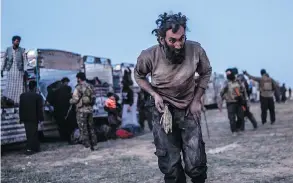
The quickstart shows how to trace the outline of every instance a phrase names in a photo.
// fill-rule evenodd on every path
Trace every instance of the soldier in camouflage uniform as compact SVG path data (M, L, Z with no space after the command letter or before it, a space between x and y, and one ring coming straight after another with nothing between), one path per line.
M80 72L76 76L78 83L78 84L75 88L72 98L70 101L70 104L75 104L76 106L76 110L77 114L76 115L79 128L83 145L87 148L91 147L91 150L95 150L93 148L97 143L97 138L95 132L93 120L93 105L95 101L94 92L93 86L87 83L86 84L86 79L85 74Z

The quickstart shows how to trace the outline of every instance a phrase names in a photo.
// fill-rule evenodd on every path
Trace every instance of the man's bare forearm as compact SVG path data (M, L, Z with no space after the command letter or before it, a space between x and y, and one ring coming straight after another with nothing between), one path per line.
M153 98L156 93L153 89L149 82L145 79L136 79L137 84L145 91L148 93L149 93Z
M193 101L201 101L201 99L205 91L203 88L199 87L198 87L195 92L195 95Z

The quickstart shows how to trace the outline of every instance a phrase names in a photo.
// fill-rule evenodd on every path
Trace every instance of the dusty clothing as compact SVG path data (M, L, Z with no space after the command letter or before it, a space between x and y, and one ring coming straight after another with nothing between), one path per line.
M92 113L93 111L93 106L95 99L95 94L93 86L85 82L81 83L83 84L78 84L75 89L71 99L70 100L70 104L76 104L76 110L77 112L88 113Z
M208 58L204 50L198 42L186 41L185 46L185 60L179 64L174 64L167 59L163 47L157 45L143 51L138 58L134 74L136 80L146 79L147 74L151 74L151 86L162 98L168 105L172 120L172 133L166 134L165 130L160 121L163 114L160 114L154 105L154 101L150 102L153 112L152 116L154 141L156 148L156 154L158 157L158 164L161 171L165 176L165 183L185 183L186 181L184 170L181 163L181 157L180 152L183 151L185 170L186 174L191 178L193 182L201 183L205 182L207 169L205 147L201 133L200 122L195 120L192 116L185 117L187 108L194 98L196 86L205 89L208 83L211 75L212 69ZM196 72L200 77L196 82Z
M265 97L273 97L275 92L275 90L277 87L277 85L275 81L266 74L265 74L261 77L255 77L248 74L247 74L249 78L254 80L258 82L259 83L260 91L260 96Z
M23 65L25 58L25 51L23 48L19 47L18 49L13 49L12 47L8 47L5 54L5 59L2 70L7 71L8 71L7 76L7 83L6 90L4 95L9 98L13 100L15 103L19 103L19 99L20 95L24 92L24 82L23 78L24 74L23 69Z
M80 132L81 140L84 146L87 147L93 146L97 145L97 139L94 126L93 119L93 114L80 112L77 112L76 117L77 117L77 121Z
M204 89L206 88L211 75L212 69L208 58L205 51L199 43L191 41L186 41L185 45L186 55L185 60L180 64L172 64L166 57L163 47L156 45L143 51L138 58L134 73L135 80L144 79L147 75L147 74L151 73L151 84L154 90L162 97L164 101L180 109L184 109L190 104L194 97L195 91L196 86L200 87ZM195 75L196 71L200 76L198 83L195 82Z
M160 123L161 115L155 107L154 108L152 117L153 119L153 128L154 142L156 147L156 151L155 153L158 158L158 164L161 171L165 176L164 178L166 183L186 183L185 173L192 179L192 182L199 183L203 183L207 176L206 174L207 168L206 164L207 162L205 150L205 144L202 138L201 127L199 122L196 122L192 116L185 116L186 110L179 109L168 106L172 115L173 128L172 133L167 135L164 131L163 127ZM182 166L181 151L183 152L183 158L185 166L185 171Z
M272 97L262 97L261 95L260 99L261 109L261 116L262 122L263 124L267 122L267 113L268 109L270 113L270 119L273 124L275 121L275 109L274 98Z

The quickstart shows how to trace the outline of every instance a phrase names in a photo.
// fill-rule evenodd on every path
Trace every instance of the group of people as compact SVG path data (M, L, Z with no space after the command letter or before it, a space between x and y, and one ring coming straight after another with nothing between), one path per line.
M229 117L231 131L233 135L237 135L237 133L242 133L245 129L245 117L247 117L251 122L255 130L257 127L257 122L254 116L250 110L249 89L248 84L244 76L246 76L251 79L259 83L260 91L261 117L262 124L267 123L267 112L269 109L271 124L274 124L276 120L275 113L275 105L274 94L278 87L276 81L269 76L265 69L260 70L261 77L256 77L249 74L245 71L243 71L243 74L239 74L237 68L230 68L226 70L227 83L221 92L221 96L223 100L226 100L227 105L228 119Z
M148 102L139 102L138 107L140 112L139 122L143 128L145 118L153 132L156 153L159 168L164 175L165 183L186 183L186 175L188 175L193 183L204 183L207 178L207 158L201 128L201 122L202 98L211 76L212 68L205 50L198 42L187 40L186 36L187 24L187 17L181 13L175 14L163 13L156 21L157 26L152 32L157 38L158 44L142 51L137 60L134 72L134 77L141 90L139 100ZM245 130L244 123L244 116L248 117L256 129L258 124L250 111L244 75L260 83L261 108L262 112L261 117L263 125L267 122L267 110L270 110L271 124L275 123L274 89L276 85L275 81L271 78L265 70L261 70L261 77L255 77L245 72L241 76L236 69L227 69L226 73L228 81L221 93L222 98L227 101L227 107L232 133L234 134ZM75 105L77 123L80 130L84 146L93 150L97 139L94 132L93 119L93 103L95 99L92 86L86 82L85 73L77 73L78 83L72 95L68 96L70 90L66 91L66 108L71 105ZM39 146L35 145L37 126L38 121L43 121L41 96L36 93L36 84L33 80L29 85L29 92L23 93L20 97L20 120L24 122L27 133L28 143L28 152L39 151ZM115 132L118 126L127 127L128 123L122 121L137 121L134 100L134 94L131 88L132 82L128 74L124 74L122 94L122 107L117 104L118 97L109 93L105 108L109 113L108 118ZM55 116L60 123L64 120L65 110ZM182 165L181 153L182 151L185 169ZM12 64L8 63L6 68L10 68ZM63 80L64 86L69 80ZM151 82L146 78L151 75ZM32 118L32 110L36 113ZM194 76L198 74L198 79Z
M176 14L169 14L165 13L160 15L157 21L157 28L153 30L157 38L159 44L145 50L140 55L137 62L134 73L135 79L139 86L145 93L141 98L148 98L149 101L147 105L138 104L140 112L147 107L152 113L151 117L152 125L149 121L149 126L152 130L154 135L154 142L160 170L165 174L165 182L183 183L186 182L186 174L191 177L192 182L203 183L207 177L207 160L205 150L205 144L203 140L200 125L200 117L202 105L201 100L210 78L212 70L210 63L205 51L198 42L192 41L186 39L187 17L180 13ZM75 106L76 117L82 140L84 146L93 150L97 139L93 129L93 105L94 98L92 86L86 82L86 78L83 72L76 75L78 83L74 90L73 94L69 98L69 90L65 86L68 80L63 80L64 90L64 100L70 98L68 103L64 104L64 108L73 105ZM27 136L27 154L32 154L40 150L37 134L39 122L44 120L43 111L43 100L41 96L37 91L37 84L34 80L29 83L29 91L27 91L14 97L17 102L20 95L19 105L20 107L20 121L24 123ZM123 121L137 121L136 108L133 101L133 93L130 80L128 78L128 84L124 79L122 93L122 122L121 126L127 127L128 122L123 124ZM20 40L20 37L13 37L13 48L8 50L10 54L8 61L5 63L4 70L8 71L12 69L19 72L19 76L23 76L24 51L17 46ZM64 114L66 110L61 109L55 114L59 124L65 120ZM142 121L151 115L141 113L140 118L141 127L143 126ZM183 151L185 170L182 168L180 151ZM199 73L200 79L195 82L195 73ZM151 84L147 79L147 75L151 75ZM119 105L114 105L109 101L109 106L116 107ZM66 140L68 137L68 133L63 131ZM22 81L18 77L17 81ZM109 98L114 98L109 94Z
M74 129L78 127L80 134L81 143L87 148L94 150L94 146L97 144L97 140L94 128L93 117L93 106L95 101L95 97L93 87L86 82L85 73L78 73L76 76L78 83L72 95L71 88L68 84L71 81L67 78L63 78L58 89L49 92L46 103L52 105L54 108L54 117L58 125L58 127L61 138L71 143L71 135ZM29 91L22 93L19 98L19 114L20 122L24 123L27 140L26 154L30 155L40 151L40 145L38 135L38 124L44 122L44 116L43 105L44 101L41 95L37 91L37 85L36 81L29 81ZM53 88L48 87L49 91ZM77 125L75 122L76 119Z

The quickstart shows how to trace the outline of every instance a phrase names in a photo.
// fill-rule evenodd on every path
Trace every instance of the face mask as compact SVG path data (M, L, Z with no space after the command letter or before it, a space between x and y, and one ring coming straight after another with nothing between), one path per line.
M229 74L228 76L227 74L227 79L231 81L234 81L235 79L235 75L233 74Z

